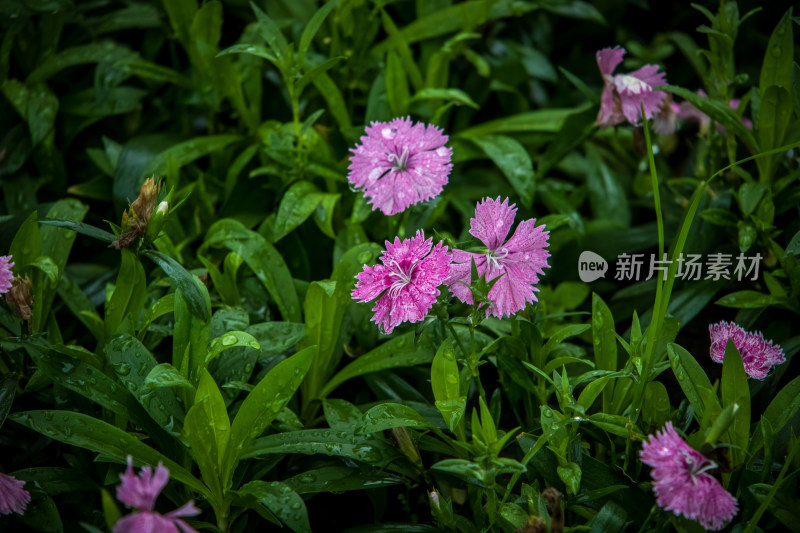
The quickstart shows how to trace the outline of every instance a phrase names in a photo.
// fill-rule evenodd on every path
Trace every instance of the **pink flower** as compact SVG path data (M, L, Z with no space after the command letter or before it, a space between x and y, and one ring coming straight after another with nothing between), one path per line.
M126 472L119 476L122 482L117 488L117 499L129 506L138 510L120 519L113 528L113 533L179 533L179 529L184 533L198 533L180 518L198 515L201 511L195 507L192 500L178 509L163 515L153 510L157 497L166 485L169 479L169 470L159 462L154 475L150 466L143 467L138 476L134 474L132 457L128 455Z
M486 316L492 315L499 318L513 314L525 308L527 303L537 301L534 291L539 291L535 286L544 267L549 267L547 260L550 254L546 249L548 245L548 234L543 225L535 226L535 218L520 222L511 238L505 241L516 216L515 203L509 206L507 197L501 204L499 196L496 200L485 198L476 207L475 218L470 219L470 234L481 240L488 249L483 253L474 253L453 249L453 263L450 275L446 282L452 294L465 303L473 303L472 291L465 284L470 282L471 260L474 259L478 273L490 281L502 275L487 295L493 303L486 308Z
M711 340L710 353L712 360L719 363L723 363L725 348L728 338L732 339L742 358L748 376L755 379L765 379L771 367L785 362L783 349L777 345L773 345L772 341L767 341L760 332L753 333L747 332L735 323L722 322L708 326Z
M23 488L26 482L0 472L0 514L6 515L14 512L22 515L31 499L29 492Z
M397 118L388 123L374 122L366 128L366 135L361 137L361 144L352 149L353 154L350 159L348 181L357 188L363 188L374 209L380 209L386 216L402 212L409 206L432 198L440 194L448 179L452 166L451 162L452 148L444 146L448 139L439 128L421 123L412 124L411 118Z
M702 112L696 107L688 101L684 101L679 104L672 104L678 119L686 121L694 121L698 123L700 132L705 132L708 130L711 120L709 116ZM740 106L740 99L733 99L729 101L729 107L735 110ZM751 120L742 116L741 121L748 129L752 129L753 125ZM725 134L725 128L717 122L717 128L721 133ZM708 95L701 89L696 93L704 98Z
M637 125L641 120L641 104L644 104L645 115L649 120L658 110L667 93L652 90L654 86L665 84L666 80L664 72L660 73L658 65L646 65L631 73L612 75L616 67L621 63L626 51L618 46L613 48L605 48L596 53L597 62L605 83L604 89L601 97L601 106L597 119L597 125L601 127L613 126L627 120L630 124Z
M12 285L13 274L11 270L14 264L11 260L13 256L10 255L6 256L0 256L0 295L8 292Z
M648 436L648 442L644 443L640 455L641 461L652 467L653 488L659 506L674 513L699 522L707 530L718 530L737 513L737 500L723 488L719 481L707 472L718 467L715 463L690 447L675 431L671 422L667 422L660 432Z
M441 242L432 248L432 239L425 240L423 231L419 230L415 237L401 241L396 237L394 243L386 241L386 250L380 258L382 263L372 267L365 265L363 271L355 276L358 280L351 296L363 303L374 299L383 293L372 309L375 313L372 320L387 333L391 333L396 326L405 321L413 323L422 320L440 293L438 286L444 282L450 271L451 258L446 246L443 247Z

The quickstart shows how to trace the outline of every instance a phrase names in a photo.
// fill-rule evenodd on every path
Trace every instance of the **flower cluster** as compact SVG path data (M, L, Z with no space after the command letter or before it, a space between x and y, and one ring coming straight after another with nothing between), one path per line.
M675 431L670 421L662 429L654 435L649 435L640 452L640 458L642 462L652 467L653 488L659 506L674 513L699 522L707 530L718 530L737 513L737 500L724 489L718 480L707 472L718 467L715 463L689 446Z
M417 322L423 319L440 293L438 286L444 283L455 297L466 303L474 303L469 285L473 259L479 275L490 281L499 278L487 295L492 303L486 307L486 315L500 317L513 314L524 309L527 303L536 301L535 286L546 265L549 254L546 250L548 235L543 226L535 226L535 219L523 221L517 227L512 237L506 240L516 214L516 207L506 199L502 202L498 199L486 198L477 205L475 215L471 220L470 233L482 241L487 248L482 254L456 250L451 253L440 243L432 248L432 239L425 240L423 232L419 230L415 237L401 241L398 237L393 244L386 240L386 249L381 258L382 263L373 267L365 265L352 292L352 297L366 303L380 296L373 309L375 313L372 319L388 334L402 322Z
M199 533L180 518L198 515L201 511L194 506L194 502L190 501L181 507L164 515L154 511L155 501L169 480L169 470L160 463L157 466L154 474L150 466L143 467L138 475L134 474L132 457L128 456L126 473L119 475L122 483L116 488L117 499L138 511L121 518L115 525L112 533L179 533L179 529L184 533Z
M374 209L380 209L386 216L400 213L410 206L437 196L447 182L452 166L451 162L452 148L444 146L448 139L439 128L421 123L413 124L410 118L397 118L388 123L374 122L366 128L366 135L361 137L361 143L351 150L353 154L350 159L348 180L353 186L363 189Z
M606 48L596 52L596 59L604 81L604 87L601 97L601 106L597 119L597 125L601 127L609 127L626 121L634 125L641 123L641 107L644 106L645 117L649 119L660 110L667 95L661 91L654 91L654 86L666 84L665 74L659 71L658 65L645 65L633 72L626 74L612 74L617 66L621 63L626 52L623 48L617 46L613 48Z
M26 482L0 472L0 514L7 515L13 512L22 515L31 499L29 492L23 488Z
M711 340L710 355L712 360L719 363L723 362L725 354L725 349L728 339L732 339L742 358L748 376L755 379L765 379L771 367L785 362L785 356L782 348L765 339L760 332L752 333L746 331L736 324L723 321L716 324L709 325L709 331Z

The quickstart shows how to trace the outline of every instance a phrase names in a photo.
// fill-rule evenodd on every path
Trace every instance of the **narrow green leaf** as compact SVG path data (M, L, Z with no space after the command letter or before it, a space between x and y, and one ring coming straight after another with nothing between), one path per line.
M279 481L265 482L257 479L246 484L236 491L239 496L244 498L252 497L276 516L290 529L296 533L312 533L308 517L308 513L303 499L288 485Z
M114 241L117 238L111 233L106 231L84 223L70 220L60 220L42 219L38 221L41 224L70 229L78 233L89 236L102 241L110 243Z
M323 23L333 9L339 5L338 0L329 0L316 11L307 24L301 36L297 51L298 57L298 64L302 66L304 62L307 52L315 36Z
M470 137L501 170L519 196L522 204L528 208L532 205L535 186L533 168L530 157L525 148L517 141L510 137L498 135L487 135L478 137Z
M340 385L348 380L362 375L387 369L425 364L430 363L434 357L434 352L430 346L414 346L414 332L406 334L393 338L355 360L328 380L318 397L325 398Z
M684 393L697 414L698 419L702 419L705 411L704 404L700 393L698 389L701 388L712 390L711 383L700 365L690 353L680 346L676 344L670 343L667 347L668 354L673 371Z
M144 250L141 254L155 262L175 284L177 289L181 291L182 295L193 314L204 321L208 321L211 315L210 302L209 296L205 287L198 279L172 258L161 252L154 250Z
M233 472L242 456L248 450L253 440L261 435L290 400L302 382L311 365L316 347L310 346L281 362L268 373L246 397L232 423L230 440L231 444L226 451L221 470L224 490L228 489L231 485Z
M287 47L288 43L275 22L252 1L251 6L257 18L258 24L258 29L263 39L269 46L275 57L282 58Z
M180 465L145 444L135 437L116 427L88 415L71 411L42 410L21 412L10 415L9 419L60 442L80 447L113 458L123 465L128 455L132 455L137 462L154 466L160 461L170 470L170 477L184 484L193 490L209 498L210 494L206 486Z
M258 341L251 334L241 331L230 331L219 337L212 340L206 358L206 365L224 351L232 348L241 347L245 347L260 351L261 347Z
M315 454L342 457L360 461L382 468L402 456L399 450L393 446L371 435L353 435L353 429L362 423L360 410L357 419L353 421L354 425L347 427L348 431L332 431L304 430L285 432L264 437L255 440L249 450L244 454L243 458L253 458L273 454Z
M396 427L431 427L431 425L423 416L419 414L412 408L402 404L390 403L386 403L375 406L364 413L362 424L359 430L365 433L373 433Z
M195 386L187 379L172 365L168 363L160 363L151 369L144 380L144 388L151 389L181 387L195 392Z
M259 234L248 229L239 222L232 219L221 219L212 225L207 232L205 241L199 252L208 246L225 247L242 257L271 295L285 320L293 322L301 322L300 305L291 275L284 260L276 249Z
M614 319L608 307L599 295L592 293L592 320L591 324L593 344L596 366L597 370L617 371L617 344ZM610 407L613 396L613 383L609 382L603 389L603 412L610 412Z
M794 44L793 37L792 10L790 7L784 14L773 31L766 49L759 80L759 91L763 98L768 88L775 86L782 87L788 91L791 87L792 77L793 52Z

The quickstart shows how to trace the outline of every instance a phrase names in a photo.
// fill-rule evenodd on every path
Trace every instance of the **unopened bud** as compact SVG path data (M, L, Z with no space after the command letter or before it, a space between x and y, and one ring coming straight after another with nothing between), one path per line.
M162 201L155 210L151 217L145 233L145 239L147 242L151 242L156 239L163 228L166 222L169 210L169 205L167 201Z
M152 177L145 180L140 189L139 195L126 211L123 213L121 226L122 232L113 243L114 247L118 250L129 246L138 240L138 238L146 234L151 218L155 210L157 199L161 184L156 182Z
M421 466L422 462L421 457L413 440L409 431L406 427L396 427L389 430L392 436L400 449L413 463Z
M26 321L30 329L32 314L33 298L31 290L31 283L27 274L23 279L19 276L14 276L11 283L11 287L6 294L6 300L9 306L16 315Z

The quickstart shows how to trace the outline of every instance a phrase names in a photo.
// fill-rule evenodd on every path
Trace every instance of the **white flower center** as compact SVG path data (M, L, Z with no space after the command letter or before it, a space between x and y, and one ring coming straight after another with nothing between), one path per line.
M509 252L507 248L504 247L498 252L494 250L489 250L486 254L487 261L490 265L499 270L503 270L503 265L502 260L507 256Z
M687 467L688 472L690 475L695 486L697 485L697 476L703 473L718 467L718 464L704 457L702 461L699 461L690 454L680 449L679 453L684 456L684 460Z
M409 153L408 146L404 146L402 154L398 156L397 154L393 153L389 153L387 156L389 163L392 164L392 169L396 172L405 171L408 165Z
M652 91L651 85L633 76L623 74L616 76L618 90L628 92L637 95Z
M393 260L389 263L392 270L389 275L396 278L390 287L388 292L389 296L393 298L397 296L401 290L411 282L412 274L416 264L413 264L407 272L396 260Z

